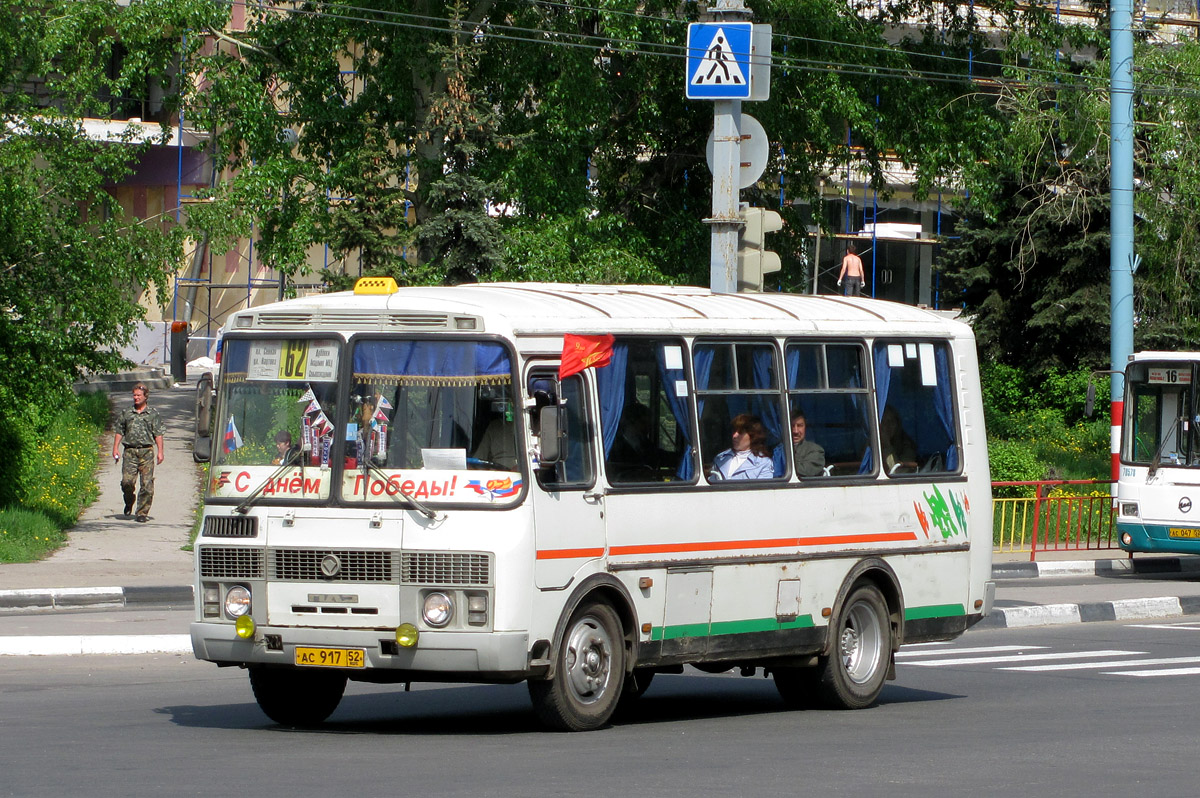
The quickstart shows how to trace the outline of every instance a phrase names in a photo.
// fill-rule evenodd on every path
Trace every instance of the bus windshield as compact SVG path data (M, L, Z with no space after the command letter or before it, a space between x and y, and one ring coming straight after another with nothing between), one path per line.
M1127 413L1121 459L1131 463L1157 465L1200 466L1200 428L1193 409L1193 372L1191 362L1170 362L1166 363L1140 363L1130 366L1127 373Z
M422 501L506 503L517 498L522 488L517 419L510 354L505 346L494 341L366 339L354 344L342 498L350 502L392 501L406 494Z

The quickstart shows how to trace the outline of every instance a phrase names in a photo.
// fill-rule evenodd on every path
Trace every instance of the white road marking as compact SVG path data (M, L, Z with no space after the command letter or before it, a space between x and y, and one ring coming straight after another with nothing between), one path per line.
M1007 666L996 669L1000 670L1032 672L1064 671L1073 670L1097 670L1114 667L1129 667L1153 665L1192 663L1200 663L1200 656L1194 657L1174 657L1102 662L1068 663L1022 666Z
M1200 631L1200 622L1184 622L1186 623L1165 624L1129 624L1129 628L1161 629L1166 630Z
M170 635L84 635L0 637L0 655L75 655L181 653L192 653L190 635Z
M914 666L935 667L958 665L991 664L1003 662L1014 662L1056 660L1142 655L1149 652L1116 650L1099 650L1098 651L1064 652L1023 655L1009 655L989 657L961 657L924 661L916 661L905 664Z
M1049 647L1043 646L1028 646L1007 645L998 646L967 648L957 648L950 650L908 651L904 649L897 653L897 659L906 659L916 657L940 656L949 653L957 655L963 654L996 653L1018 651L1042 650Z
M1114 671L1104 672L1105 675L1112 675L1142 677L1173 676L1180 675L1193 675L1200 674L1200 667L1195 668L1183 668L1152 670L1132 671Z

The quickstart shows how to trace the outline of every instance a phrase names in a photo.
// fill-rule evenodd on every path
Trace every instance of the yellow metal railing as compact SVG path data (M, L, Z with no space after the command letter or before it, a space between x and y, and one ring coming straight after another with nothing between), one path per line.
M1032 482L993 482L993 493L1033 493L1025 496L1001 496L993 499L994 551L998 553L1029 552L1031 561L1041 551L1118 549L1114 520L1115 510L1110 490L1111 481L1093 480L1055 480ZM1078 486L1094 486L1090 491Z

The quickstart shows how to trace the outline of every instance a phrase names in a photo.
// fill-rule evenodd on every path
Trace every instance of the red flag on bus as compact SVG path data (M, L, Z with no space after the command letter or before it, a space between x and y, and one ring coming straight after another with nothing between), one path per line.
M587 335L565 334L558 378L563 379L588 368L605 366L610 362L615 340L614 335Z

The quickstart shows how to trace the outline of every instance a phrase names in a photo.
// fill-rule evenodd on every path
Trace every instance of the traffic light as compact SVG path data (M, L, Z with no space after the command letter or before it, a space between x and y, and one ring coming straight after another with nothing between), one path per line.
M779 271L781 267L780 257L776 252L765 249L765 234L780 230L784 223L779 213L761 208L747 207L740 212L744 225L741 232L737 255L738 275L738 291L761 291L763 287L763 279L766 274Z

